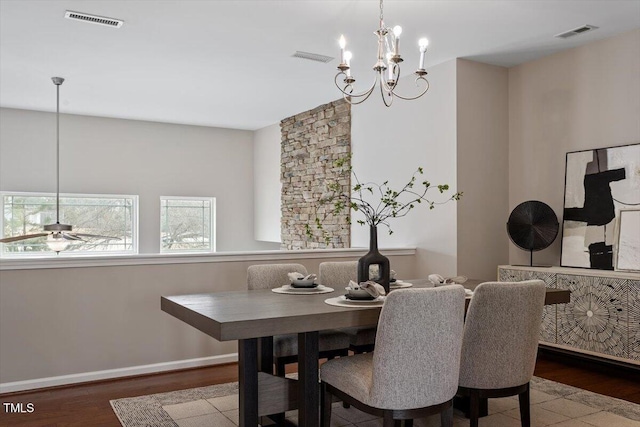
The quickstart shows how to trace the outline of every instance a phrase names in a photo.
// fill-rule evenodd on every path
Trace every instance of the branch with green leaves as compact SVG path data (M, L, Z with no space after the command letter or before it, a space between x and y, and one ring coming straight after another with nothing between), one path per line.
M327 184L327 191L318 201L316 212L322 208L323 212L315 217L313 222L316 229L321 231L326 244L329 244L331 237L323 227L323 223L332 215L338 215L352 210L363 215L365 219L357 219L357 223L376 227L382 225L387 227L389 234L394 234L389 222L390 218L400 218L405 216L418 205L423 203L434 209L436 205L444 204L450 201L458 201L462 196L463 192L457 192L442 201L436 201L427 197L428 191L436 189L441 195L449 191L449 184L432 185L427 179L418 183L418 177L424 174L423 168L419 167L413 174L409 181L399 190L395 190L389 186L388 181L379 184L372 182L361 183L350 165L351 154L338 160L334 164L340 177L351 175L355 183L350 194L344 193L340 184L336 181ZM310 224L306 224L306 234L309 238L313 238L313 229ZM350 215L347 215L347 221L350 225Z

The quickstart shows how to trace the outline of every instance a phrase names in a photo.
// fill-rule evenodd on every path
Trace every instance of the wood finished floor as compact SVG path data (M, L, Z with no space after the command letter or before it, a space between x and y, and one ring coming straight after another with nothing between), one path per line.
M112 426L116 427L120 425L111 408L109 400L230 382L237 381L237 364L230 364L219 366L100 382L33 392L0 395L0 402L9 402L34 403L35 411L30 414L6 414L3 406L0 410L0 426L33 427L44 427L75 426L79 427ZM582 362L571 359L567 360L541 352L536 367L535 375L555 381L640 404L640 372L621 371L590 362Z

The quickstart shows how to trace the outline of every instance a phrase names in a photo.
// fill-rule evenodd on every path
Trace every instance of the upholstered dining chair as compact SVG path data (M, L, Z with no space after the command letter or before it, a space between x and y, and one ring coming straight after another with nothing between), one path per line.
M357 261L345 261L343 262L322 262L319 266L319 282L324 285L335 288L340 292L348 285L350 280L357 281ZM373 351L375 345L376 327L353 327L340 329L349 336L350 342L349 348L356 354Z
M477 286L468 308L464 327L458 395L468 397L470 402L469 418L471 427L477 427L480 407L480 399L503 397L518 395L522 427L530 427L530 382L534 371L546 289L544 282L539 279L519 282L486 282Z
M273 264L253 265L248 267L247 276L248 290L267 289L279 287L290 283L287 273L296 272L307 275L307 269L301 264L289 263L291 264ZM285 376L285 365L297 362L297 334L288 334L274 337L274 357L276 368L276 375ZM331 359L335 357L348 355L349 341L349 336L337 330L327 330L319 332L319 343L320 357Z
M411 420L440 412L442 427L453 426L453 411L452 402L457 390L464 315L465 293L461 285L449 285L435 288L396 290L388 295L382 308L378 324L375 352L327 361L320 369L321 389L321 426L329 427L331 423L331 404L334 396L365 412L382 417L384 427L390 427L400 423L402 419Z

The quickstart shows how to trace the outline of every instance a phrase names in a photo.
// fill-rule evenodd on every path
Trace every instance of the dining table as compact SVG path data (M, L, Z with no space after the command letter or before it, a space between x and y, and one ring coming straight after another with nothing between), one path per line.
M344 290L336 289L333 293L292 295L276 293L269 289L264 289L167 296L161 296L161 310L199 330L219 341L238 340L239 414L239 427L254 427L258 425L260 417L298 409L298 426L303 427L319 427L318 335L320 330L376 326L381 309L380 305L355 304L348 307L339 307L324 303L327 298L343 294ZM298 334L298 380L273 375L273 335ZM547 288L545 304L569 303L570 291ZM427 280L406 280L415 288L434 286ZM469 280L463 284L468 289L474 289L482 280Z

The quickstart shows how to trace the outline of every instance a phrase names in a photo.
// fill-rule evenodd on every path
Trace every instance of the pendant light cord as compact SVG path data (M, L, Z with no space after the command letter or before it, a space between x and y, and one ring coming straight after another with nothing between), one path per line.
M57 97L56 114L56 223L59 223L59 160L60 162L59 155L59 94L60 84L56 84Z
M60 179L59 176L59 165L60 161L59 144L60 139L59 134L59 120L60 116L59 109L60 98L59 93L60 86L64 81L66 79L59 77L52 77L52 81L56 86L56 224L59 224L59 207L60 203L59 184Z

